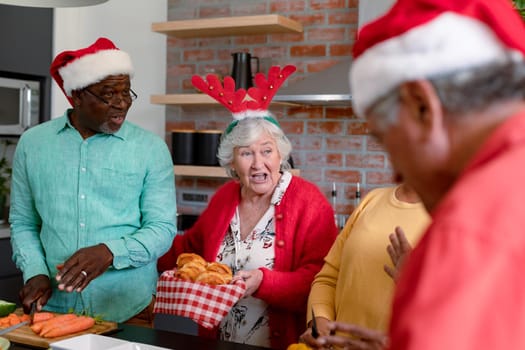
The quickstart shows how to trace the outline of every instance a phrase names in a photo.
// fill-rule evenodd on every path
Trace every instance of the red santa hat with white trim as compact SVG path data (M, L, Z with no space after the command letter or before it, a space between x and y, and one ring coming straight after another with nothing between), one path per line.
M50 71L51 75L60 87L73 106L72 91L81 89L101 81L111 75L118 75L122 74L131 76L132 78L134 71L130 56L116 47L113 42L103 37L96 40L96 42L89 46L81 49L62 52L56 56L51 65Z
M366 25L360 30L353 48L354 59L350 73L350 81L354 110L357 115L363 116L365 112L375 101L406 81L431 78L435 76L457 72L470 68L481 67L487 64L512 60L517 61L523 60L525 55L525 24L511 4L511 0L398 0L385 15Z

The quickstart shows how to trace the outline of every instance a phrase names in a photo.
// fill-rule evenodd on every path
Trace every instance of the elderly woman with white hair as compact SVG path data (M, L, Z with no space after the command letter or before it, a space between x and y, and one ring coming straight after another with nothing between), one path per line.
M235 90L228 76L223 85L212 76L207 76L207 81L194 77L194 85L218 100L233 112L235 119L222 135L218 153L219 162L233 179L219 188L195 224L181 235L176 236L170 251L159 260L159 271L174 267L179 254L186 252L198 253L207 260L224 263L231 267L236 276L245 280L247 287L244 297L238 301L213 334L223 340L275 348L283 348L296 341L304 328L307 300L311 282L323 263L323 259L336 237L337 231L333 217L333 211L328 201L315 185L290 173L288 160L292 147L290 142L276 120L266 108L278 87L296 67L288 66L282 70L274 66L269 73L268 81L260 75L256 79L257 87L247 91L255 101L245 102L245 90Z

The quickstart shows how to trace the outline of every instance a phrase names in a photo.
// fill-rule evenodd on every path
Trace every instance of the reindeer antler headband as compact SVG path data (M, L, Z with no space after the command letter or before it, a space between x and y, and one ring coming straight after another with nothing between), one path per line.
M235 90L235 83L232 77L226 75L223 86L216 75L208 74L205 82L200 76L194 75L192 78L192 84L198 89L212 97L231 111L235 120L226 128L225 134L230 133L240 120L247 118L263 118L271 122L280 127L278 122L274 119L268 110L269 105L279 88L290 75L295 72L296 67L292 65L287 65L281 70L279 66L275 66L271 67L268 73L268 79L261 73L257 73L254 78L255 82L255 87L248 88L248 91L241 89ZM252 100L245 100L246 95L250 96Z

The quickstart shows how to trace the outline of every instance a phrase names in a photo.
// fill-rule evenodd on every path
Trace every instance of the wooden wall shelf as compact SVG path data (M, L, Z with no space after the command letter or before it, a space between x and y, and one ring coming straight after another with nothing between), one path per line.
M209 37L228 36L280 33L301 33L303 30L302 24L298 22L283 16L275 14L268 15L246 16L203 19L184 20L153 23L151 27L152 31L161 33L181 38Z
M223 178L229 178L229 177L223 167L217 166L204 166L182 165L174 165L174 171L176 176L206 177ZM291 169L291 172L293 175L300 176L300 169Z
M151 27L152 31L183 38L248 35L255 34L286 33L301 33L303 30L302 24L298 22L283 16L275 14L263 15L213 18L207 19L199 19L172 21L152 23ZM193 94L175 94L153 95L149 98L152 104L174 105L186 106L209 105L220 105L216 101L206 94L191 93ZM271 105L292 106L297 106L297 104L274 101Z

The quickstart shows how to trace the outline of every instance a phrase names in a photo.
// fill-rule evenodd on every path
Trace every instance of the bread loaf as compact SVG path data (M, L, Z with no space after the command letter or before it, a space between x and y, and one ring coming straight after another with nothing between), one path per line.
M206 271L197 276L197 277L195 281L196 282L204 283L210 285L215 285L226 284L228 283L226 275L216 272L210 271Z
M198 261L190 261L178 269L175 275L175 276L184 280L191 281L195 281L196 279L201 273L206 271L206 267L203 265Z
M194 253L181 253L177 259L177 269L174 276L183 280L201 283L205 283L211 285L227 284L231 282L233 275L229 266L218 262L206 262L204 258Z
M206 270L210 272L214 272L218 273L224 277L225 278L225 282L226 284L231 282L233 275L231 269L227 265L217 262L212 262L207 265Z
M205 267L207 266L207 263L204 258L197 254L191 253L183 253L178 256L177 261L176 263L178 268L180 268L187 263L191 262L195 262L200 264Z

